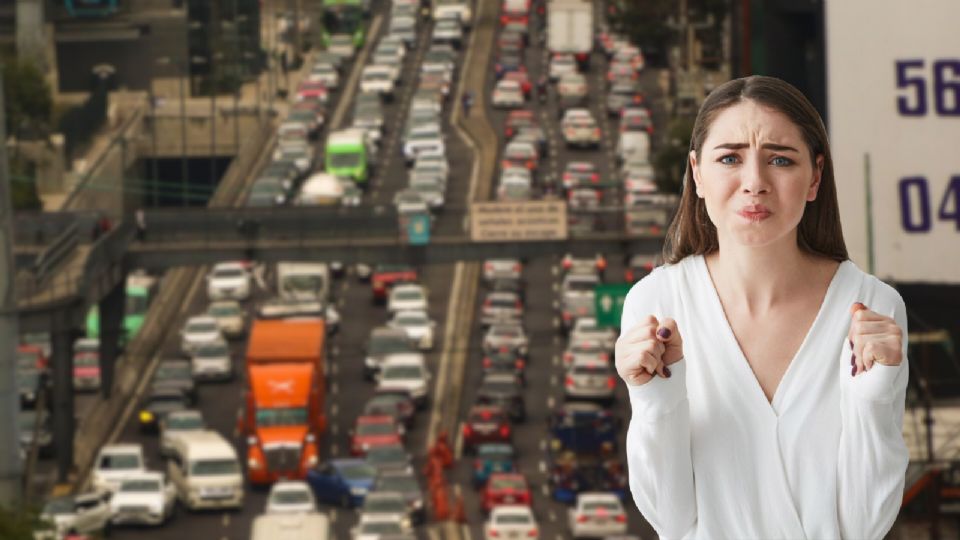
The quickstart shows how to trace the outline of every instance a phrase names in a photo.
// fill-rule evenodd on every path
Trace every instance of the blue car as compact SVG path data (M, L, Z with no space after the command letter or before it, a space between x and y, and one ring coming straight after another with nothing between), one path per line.
M377 474L377 470L362 459L336 459L308 471L306 478L318 501L342 506L346 508L362 506L366 495L373 487Z
M620 419L608 410L595 403L571 401L554 410L548 420L551 439L550 450L554 453L569 451L576 453L610 453L616 449L617 437L620 427Z
M473 486L478 489L484 486L491 473L502 472L516 472L515 457L515 451L511 445L502 443L485 443L478 446L476 458L474 459L473 476Z
M549 465L549 481L552 496L556 501L569 504L574 503L578 494L584 492L603 492L612 493L622 500L626 498L628 481L625 469L619 459L613 455L602 456L593 454L578 454L568 451L560 454L552 455Z

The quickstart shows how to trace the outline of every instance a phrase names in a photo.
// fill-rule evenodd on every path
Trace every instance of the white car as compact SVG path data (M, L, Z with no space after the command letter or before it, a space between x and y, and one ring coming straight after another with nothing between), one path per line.
M173 515L176 502L176 492L173 484L164 480L163 474L158 472L143 472L131 476L122 481L110 499L111 523L115 525L124 525L131 524L157 526L165 524Z
M360 523L372 521L399 521L403 529L408 532L412 529L412 525L409 513L409 506L403 494L396 491L381 491L377 490L368 493L364 499L363 505L360 509Z
M465 27L470 27L472 22L472 13L469 1L463 0L440 0L434 4L434 11L433 16L437 19L444 18L449 13L455 13L460 22Z
M530 507L522 505L498 505L493 507L489 518L484 525L484 540L494 540L519 538L538 540L540 536L538 525Z
M164 416L159 422L159 440L160 438L159 451L161 456L168 456L172 454L174 446L174 441L186 433L201 431L207 429L201 411L194 409L172 411Z
M393 313L404 310L413 310L426 311L428 308L427 293L422 285L411 283L399 284L391 289L388 299L387 308L389 313Z
M607 350L613 351L616 343L617 333L613 328L599 328L595 317L578 317L575 322L571 330L570 337L571 341L591 340L601 342Z
M232 299L241 301L249 298L251 290L251 277L244 264L236 262L217 263L206 277L207 285L207 293L210 300Z
M106 445L102 447L94 463L92 474L92 485L94 490L102 490L115 491L123 480L146 471L143 447L139 444L116 444Z
M40 521L51 524L52 529L36 531L34 535L35 540L57 540L65 537L68 532L72 530L79 534L92 534L101 532L105 535L110 526L111 512L109 502L112 493L108 491L97 491L86 493L63 496L51 499L44 506L39 517Z
M420 310L402 310L396 312L388 324L389 326L403 330L411 341L415 344L422 350L429 350L433 348L434 344L434 337L436 322L430 319L426 311Z
M601 131L596 121L590 112L585 109L568 109L561 122L561 129L564 140L568 147L577 146L590 146L595 147L600 144L601 135Z
M413 163L417 158L424 154L441 155L445 155L445 147L442 130L438 124L425 124L412 129L404 141L403 152L408 165Z
M445 203L445 186L442 185L439 178L434 178L412 177L408 185L407 189L418 193L431 209L438 210L442 209Z
M522 356L526 357L529 350L529 339L526 335L522 326L517 323L503 323L499 324L494 324L489 327L484 335L482 342L483 351L488 352L502 350L515 350Z
M225 339L215 318L205 315L194 316L189 318L180 333L181 337L181 350L188 355L192 354L196 347L203 343L207 343Z
M580 358L573 360L566 373L564 386L565 398L570 399L581 399L613 401L616 384L616 373L608 360L588 358Z
M433 43L448 43L456 48L460 47L463 36L462 27L457 19L446 18L445 19L437 20L434 26L433 33L431 38Z
M328 173L320 172L316 172L305 180L294 200L294 204L298 206L325 206L340 205L344 195L344 185L338 177Z
M197 380L231 380L234 375L233 364L229 346L223 339L198 344L194 347L191 354L191 370L193 378Z
M327 48L328 51L344 59L349 59L353 57L355 53L355 47L353 37L352 35L344 34L336 34L331 36Z
M576 60L572 54L556 54L550 59L549 70L549 79L556 82L562 75L569 73L574 73L578 72L578 68Z
M521 278L522 264L519 259L489 259L484 261L483 272L483 277L485 281L489 282L499 278L518 280Z
M492 98L492 104L494 107L507 108L515 108L522 107L525 102L524 95L520 83L514 80L501 79L495 86Z
M601 538L612 535L625 534L627 529L627 521L625 512L621 502L614 494L598 492L583 492L578 494L575 507L569 510L569 530L575 538Z
M322 82L326 88L333 90L338 88L339 84L339 74L334 66L328 63L321 63L314 65L310 73L307 77L308 82Z
M424 407L427 403L428 387L431 376L422 354L418 353L395 353L387 356L381 365L380 371L376 376L379 388L398 388L408 391L415 404L420 408Z
M364 67L361 76L360 84L361 92L366 93L378 94L388 100L393 99L397 76L395 67L380 65L369 65Z
M383 538L405 535L408 531L403 528L402 520L392 516L387 516L360 522L357 526L351 529L351 536L352 540L379 540Z
M271 488L268 496L265 513L270 514L313 513L317 511L317 506L315 498L311 489L307 483L303 481L281 480L274 484Z
M236 338L243 335L245 326L245 312L241 309L240 304L236 301L228 300L212 302L208 307L206 314L214 318L223 335L228 338Z

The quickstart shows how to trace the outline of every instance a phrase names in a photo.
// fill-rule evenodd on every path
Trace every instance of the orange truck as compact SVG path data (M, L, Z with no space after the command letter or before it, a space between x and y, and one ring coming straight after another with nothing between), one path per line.
M266 485L281 479L304 479L308 470L316 464L318 459L318 441L326 429L325 402L325 325L322 319L300 320L255 320L252 326L246 354L247 376L246 403L241 425L247 441L248 480L255 485Z

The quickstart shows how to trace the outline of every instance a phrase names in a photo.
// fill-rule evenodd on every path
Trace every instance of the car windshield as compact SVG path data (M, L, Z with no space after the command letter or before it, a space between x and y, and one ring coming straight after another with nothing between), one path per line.
M399 300L420 300L423 296L421 292L417 290L399 290L395 292L395 298Z
M190 323L187 327L187 333L211 333L216 332L218 328L216 323L211 321L211 322L204 321L202 322L194 322Z
M43 511L44 514L53 515L57 515L70 514L74 513L75 509L74 499L71 497L60 497L62 498L53 499L44 506Z
M585 502L582 507L584 512L595 512L602 509L608 512L619 512L620 510L619 506L616 503L604 501L598 501L594 502Z
M196 461L191 464L189 474L193 476L205 476L228 475L239 474L240 471L238 462L233 459L212 459L208 460L200 460Z
M198 415L172 415L167 417L166 422L166 429L171 430L202 430L205 426L202 418Z
M74 357L74 367L93 367L99 365L99 357L88 353L80 355Z
M256 411L256 422L258 426L262 427L296 425L303 425L307 423L307 410L303 407L290 407L288 408L258 408Z
M402 534L403 531L399 523L394 521L369 521L360 525L360 535L370 534L383 535Z
M531 523L530 516L520 513L508 513L504 512L499 514L496 518L497 524L508 525L525 525Z
M406 503L402 497L392 496L382 496L375 494L371 494L366 497L363 508L363 512L376 513L406 513L407 509Z
M195 356L207 358L217 358L229 355L229 351L226 345L222 343L214 343L210 344L206 344L198 348Z
M494 327L492 334L499 337L507 337L511 338L520 337L521 331L518 327L504 326L500 326L498 327Z
M407 352L412 350L407 337L404 335L379 335L372 338L369 345L369 353L378 355L401 352Z
M507 446L497 445L481 445L478 450L478 457L485 458L511 458L513 453L511 448Z
M574 280L572 279L568 281L567 290L573 291L584 292L590 292L594 291L596 285L596 281L592 280Z
M99 465L99 470L128 470L139 469L141 466L141 460L139 454L129 453L122 454L108 454L101 457Z
M240 311L237 305L230 304L212 304L208 310L211 316L225 317L240 315Z
M375 423L366 423L358 425L357 435L362 436L392 435L397 433L396 427L391 423L383 422L379 422Z
M339 470L341 475L348 480L356 480L369 479L375 477L377 472L373 466L365 463L358 463L342 466Z
M402 446L381 446L372 448L368 451L367 456L368 461L376 463L377 462L385 462L405 460L409 458Z
M382 491L397 491L402 493L406 493L419 490L419 486L415 478L409 475L383 475L378 478L377 490Z
M334 153L330 155L330 163L333 168L348 168L360 166L362 159L360 153Z
M245 276L245 271L241 269L237 268L221 268L214 271L214 276L218 278L240 278Z
M190 365L186 363L182 364L162 364L157 369L155 376L155 379L188 379L192 378L192 374Z
M403 326L424 326L427 324L427 320L425 316L421 314L404 314L397 317L396 322Z
M393 366L385 366L382 377L385 379L417 379L422 378L421 367L414 365L397 365Z
M119 489L120 492L137 493L153 493L158 492L162 489L160 482L154 479L131 479L122 482Z
M487 380L482 383L481 392L487 392L497 394L505 394L518 393L518 389L516 384L514 381L504 380Z
M308 492L302 489L280 489L278 490L274 490L271 496L271 501L273 504L286 505L309 504L311 502L310 495Z

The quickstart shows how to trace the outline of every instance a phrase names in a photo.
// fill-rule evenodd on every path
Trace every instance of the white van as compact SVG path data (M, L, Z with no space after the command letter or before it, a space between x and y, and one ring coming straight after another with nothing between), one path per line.
M235 449L225 438L215 431L206 430L186 433L173 440L173 449L168 465L168 476L176 488L178 500L191 510L213 508L243 508L244 491L242 471Z
M304 514L264 514L257 516L254 520L250 536L250 540L299 540L303 539L320 540L328 540L330 536L330 528L329 519L325 514L317 513L306 513Z
M277 263L277 284L279 297L300 300L317 300L326 303L330 292L330 269L326 263L308 262L298 262L285 261Z
M344 194L344 187L340 180L334 175L321 172L313 174L307 178L301 187L299 192L295 200L295 205L302 206L339 205Z
M620 134L616 150L617 157L621 163L632 160L643 161L649 161L651 140L650 142L650 136L647 132L637 131L628 131Z

